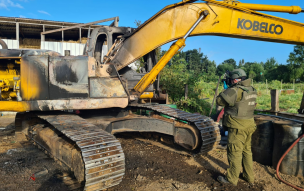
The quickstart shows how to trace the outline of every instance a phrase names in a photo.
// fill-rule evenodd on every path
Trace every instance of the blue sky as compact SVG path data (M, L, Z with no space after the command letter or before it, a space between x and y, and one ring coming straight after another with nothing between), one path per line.
M146 0L100 0L96 1L88 0L85 1L75 0L0 0L0 16L19 17L60 21L75 22L86 23L116 16L120 16L120 26L126 26L135 27L134 21L139 20L143 22L148 19L161 9L167 5L179 2L178 0L154 0L150 1ZM184 50L201 48L202 52L207 55L210 60L214 60L218 64L229 58L234 58L237 62L242 59L249 62L265 62L268 58L275 57L279 63L285 64L288 57L289 53L293 51L293 45L237 39L222 37L203 36L188 38L186 42L187 45ZM304 8L304 1L300 0L263 0L240 0L244 3L255 3L279 5L297 5ZM267 13L269 14L304 23L304 13L295 15L284 13ZM164 45L161 49L168 49L169 45Z

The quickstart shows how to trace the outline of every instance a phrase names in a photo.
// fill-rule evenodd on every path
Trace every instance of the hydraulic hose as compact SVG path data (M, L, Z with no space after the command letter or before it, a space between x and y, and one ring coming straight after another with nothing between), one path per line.
M300 136L287 150L280 159L277 165L276 172L277 176L279 179L281 181L295 189L300 191L304 191L304 189L297 187L283 180L282 179L279 174L279 168L281 163L285 157L296 144L303 138L304 138L304 134Z

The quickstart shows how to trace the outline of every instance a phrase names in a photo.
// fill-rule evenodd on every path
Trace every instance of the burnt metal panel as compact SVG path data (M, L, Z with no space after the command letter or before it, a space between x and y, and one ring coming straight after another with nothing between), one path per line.
M56 99L84 98L88 98L88 56L70 56L66 57L60 56L55 57L50 57L49 68L49 86L50 98L51 100Z
M21 59L21 96L23 100L24 101L45 100L49 99L48 80L48 56L46 55L38 55L36 56L23 56Z
M90 97L93 98L110 98L127 97L127 95L119 79L117 78L113 78L107 77L109 78L91 78L89 79L90 89Z

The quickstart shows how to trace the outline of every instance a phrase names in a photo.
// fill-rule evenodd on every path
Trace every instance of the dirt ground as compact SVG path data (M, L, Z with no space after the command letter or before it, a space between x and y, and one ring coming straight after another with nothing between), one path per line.
M162 190L166 191L185 190L189 191L208 190L256 190L275 191L280 190L288 191L293 189L278 181L275 175L275 170L270 167L254 162L254 168L256 183L252 186L240 179L237 187L231 186L223 185L216 181L217 176L226 172L228 164L225 150L216 150L204 156L192 156L184 155L169 151L146 142L140 141L127 136L121 137L120 135L119 139L122 144L126 158L126 173L124 178L120 185L108 189L108 191L132 191L136 190L141 191L149 191ZM67 170L46 155L40 150L28 142L22 143L15 142L14 137L14 116L10 117L0 117L0 191L26 191L30 190L35 191L52 191L81 190ZM298 186L304 185L304 178L282 175L284 179ZM35 181L30 178L35 173Z

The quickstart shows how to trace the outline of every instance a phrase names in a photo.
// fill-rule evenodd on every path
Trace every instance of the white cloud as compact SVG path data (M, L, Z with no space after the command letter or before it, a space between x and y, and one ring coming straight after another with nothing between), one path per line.
M18 17L23 18L27 18L25 16L21 15Z
M42 14L45 14L51 16L48 12L41 10L37 11Z
M3 8L9 10L9 7L11 7L24 8L18 3L14 3L13 1L9 0L0 0L0 8Z

